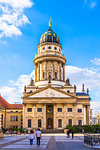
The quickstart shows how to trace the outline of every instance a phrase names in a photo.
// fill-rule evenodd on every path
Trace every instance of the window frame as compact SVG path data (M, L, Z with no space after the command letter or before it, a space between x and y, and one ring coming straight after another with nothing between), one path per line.
M32 120L30 119L28 119L28 128L31 128L32 126Z
M68 113L69 112L72 112L72 109L73 108L68 108ZM70 109L71 109L71 111L69 111Z
M42 112L42 108L37 108L37 112ZM41 111L38 110L41 109Z
M78 113L82 113L82 109L78 109L78 111L77 109ZM80 110L81 110L81 111L80 112Z
M41 128L42 126L42 119L38 119L38 128Z
M62 128L62 119L58 119L58 128Z
M62 108L57 108L57 112L63 112L62 111ZM60 110L61 110L61 111L60 111Z
M28 108L27 107L27 112L32 112L32 108ZM31 111L28 110L30 109Z

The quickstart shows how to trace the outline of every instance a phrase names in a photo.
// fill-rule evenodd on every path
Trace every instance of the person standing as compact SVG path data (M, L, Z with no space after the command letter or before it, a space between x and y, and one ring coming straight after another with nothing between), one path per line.
M33 144L33 141L35 137L33 130L31 130L29 134L30 144L31 148Z
M40 129L39 128L36 132L37 144L38 147L40 145L41 133Z
M74 131L72 129L72 140L74 137Z

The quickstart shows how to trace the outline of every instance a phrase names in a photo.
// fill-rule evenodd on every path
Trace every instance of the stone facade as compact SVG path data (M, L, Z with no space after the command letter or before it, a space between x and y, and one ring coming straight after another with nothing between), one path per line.
M50 28L41 36L40 43L38 47L38 53L35 57L33 61L34 61L35 69L35 82L32 78L29 85L25 86L23 96L22 98L23 102L23 128L31 129L32 128L51 129L62 129L66 127L66 125L70 124L75 125L83 125L90 124L91 115L90 102L89 92L88 88L86 94L84 88L84 83L82 86L82 92L78 93L77 91L76 93L76 85L72 86L69 79L68 78L65 82L65 66L66 60L64 54L62 54L62 47L60 43L58 35Z

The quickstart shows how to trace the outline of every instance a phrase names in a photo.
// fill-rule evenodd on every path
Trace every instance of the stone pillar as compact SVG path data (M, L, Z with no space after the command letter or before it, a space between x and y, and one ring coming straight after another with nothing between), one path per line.
M46 129L46 104L43 104L43 128Z
M53 128L56 129L57 128L57 124L56 111L56 104L54 102L54 106L53 104L54 108L54 112L53 119Z
M40 79L40 62L38 62L38 82Z
M63 80L65 83L65 64L63 64Z
M47 61L45 61L45 80L47 80Z
M86 105L86 124L89 125L89 115L90 105Z
M51 78L54 79L55 79L55 71L54 60L52 64L53 69L53 73Z
M59 80L61 80L61 61L59 64Z
M23 128L26 128L27 127L26 124L25 112L25 108L26 104L24 102L23 105Z
M77 125L78 124L77 119L77 104L75 103L73 104L74 108L74 121L73 125Z
M86 125L86 107L87 106L83 105L84 115L84 125Z
M67 112L66 111L67 107L66 109L66 103L62 104L64 105L64 119L63 124L63 128L65 128L67 124L66 115Z
M33 104L33 128L34 128L38 127L36 125L36 104Z

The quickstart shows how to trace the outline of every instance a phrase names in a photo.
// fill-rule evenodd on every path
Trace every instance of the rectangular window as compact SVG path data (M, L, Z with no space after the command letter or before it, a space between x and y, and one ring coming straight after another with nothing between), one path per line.
M69 119L68 122L68 124L72 125L72 119Z
M42 108L37 108L37 112L42 112Z
M78 109L78 113L82 113L82 109Z
M28 119L28 126L30 129L31 125L31 119Z
M82 126L82 120L78 120L78 125Z
M18 116L16 116L16 121L18 121Z
M42 125L41 120L42 119L38 119L38 127L42 128L41 127L41 123Z
M62 127L62 119L58 119L58 127Z
M18 126L16 126L16 129L18 129Z
M13 116L13 121L15 121L15 116Z
M57 79L57 72L55 72L55 79Z
M15 126L13 126L13 129L15 129Z
M68 112L72 112L72 108L68 108Z
M62 108L58 108L58 112L62 112Z
M10 119L10 121L13 121L13 116L11 116Z
M27 112L32 112L32 108L27 108Z

